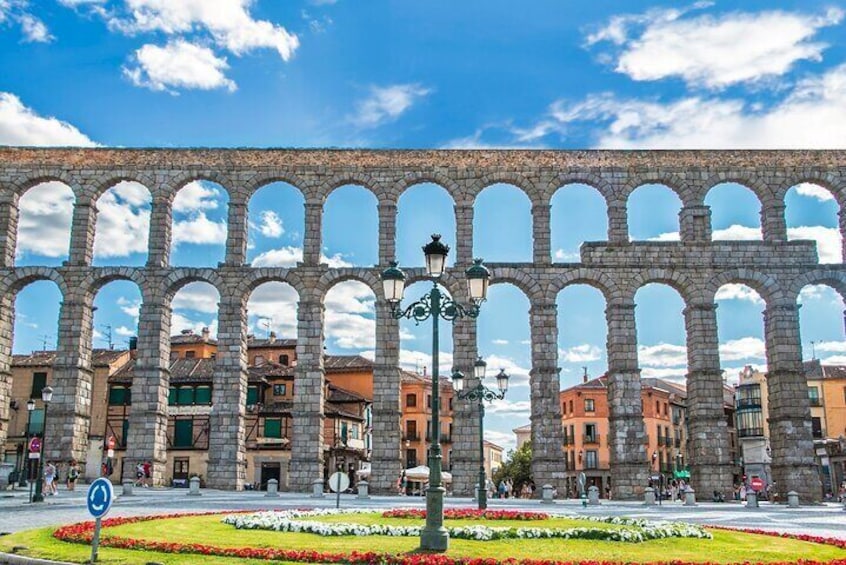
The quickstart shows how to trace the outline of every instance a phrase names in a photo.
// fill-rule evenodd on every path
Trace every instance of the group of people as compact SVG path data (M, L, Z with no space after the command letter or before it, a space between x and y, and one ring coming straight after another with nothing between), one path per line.
M136 479L133 486L147 488L151 486L152 470L152 463L148 459L147 461L139 462L136 466Z
M492 481L488 481L488 493L489 497L502 499L509 498L524 498L529 499L534 498L535 488L534 482L530 481L515 489L512 479L506 479L499 482L494 490Z
M59 493L57 485L59 480L59 474L56 462L49 460L45 462L43 470L43 493L48 496L53 496ZM67 489L69 491L74 491L78 479L80 475L78 464L76 460L70 460L65 478Z
M672 501L682 501L684 500L687 487L687 482L683 479L673 479L666 482L662 486L658 481L654 481L650 479L648 487L654 489L657 499Z

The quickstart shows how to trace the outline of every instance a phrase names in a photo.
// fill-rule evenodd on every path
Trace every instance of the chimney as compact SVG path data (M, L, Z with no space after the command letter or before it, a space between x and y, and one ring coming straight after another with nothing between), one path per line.
M276 339L276 335L274 331L270 331L268 339L268 341L271 345L272 344L274 343Z
M210 336L210 331L209 327L203 327L201 331L202 335L203 340L208 340Z
M583 367L584 372L583 377L583 383L587 383L589 379L588 375L587 366Z
M181 332L182 335L191 335L193 334L193 330L191 329L183 329Z

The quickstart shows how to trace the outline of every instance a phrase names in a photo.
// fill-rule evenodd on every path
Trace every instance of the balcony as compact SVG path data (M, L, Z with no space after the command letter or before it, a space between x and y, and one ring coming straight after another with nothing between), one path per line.
M420 435L417 433L410 433L412 434L407 434L403 435L402 440L403 441L405 441L416 442L420 440Z
M574 438L568 437L570 436L564 436L563 441L563 445L565 446L574 445L575 443Z
M736 402L736 409L755 408L761 408L761 398L739 398Z
M598 444L600 443L599 434L595 434L593 435L587 435L583 436L583 444L587 445L594 444Z
M675 448L680 448L681 446L681 441L678 437L674 440L674 444Z
M818 398L811 398L809 399L809 403L811 407L821 407L822 403L821 399L817 397Z
M672 447L673 445L673 439L670 437L665 437L664 440L664 445L667 447Z
M762 437L764 434L764 428L738 428L737 433L739 437Z

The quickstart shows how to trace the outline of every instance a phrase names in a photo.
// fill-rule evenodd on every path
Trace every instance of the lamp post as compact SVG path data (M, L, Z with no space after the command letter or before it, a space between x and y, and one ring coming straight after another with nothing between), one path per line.
M42 390L42 400L44 404L44 411L43 426L41 442L41 451L39 459L38 468L35 485L35 493L31 502L44 502L44 497L42 490L42 482L41 478L43 473L45 448L46 443L47 415L49 405L52 399L53 389L49 386L45 386Z
M21 467L19 477L18 486L26 488L28 475L29 463L29 433L31 422L31 415L35 408L35 401L31 398L26 402L27 414L27 421L25 431L25 441L22 456Z
M429 473L429 487L426 492L426 524L421 532L421 550L443 552L447 550L449 537L443 523L443 499L445 490L442 485L442 455L440 441L439 337L439 318L451 322L459 318L477 318L480 312L480 305L486 298L490 274L478 258L466 272L470 301L470 306L462 306L443 294L438 287L438 280L444 272L449 247L440 241L440 235L432 234L432 241L423 247L426 263L426 272L433 284L432 289L420 299L404 309L400 306L403 295L406 277L404 272L397 267L397 262L391 262L391 266L381 273L385 296L391 307L391 314L394 319L413 319L418 323L431 318L433 323L432 368L432 387L433 391L432 410L432 439L428 453Z
M474 375L477 380L476 386L470 389L464 390L464 375L459 371L455 370L452 376L453 384L459 399L478 402L479 412L479 452L480 456L479 483L477 498L479 511L487 508L486 472L484 462L484 417L485 413L484 401L490 402L503 399L507 390L509 377L502 368L497 376L497 391L488 388L482 383L485 375L486 364L484 360L480 358L474 363Z

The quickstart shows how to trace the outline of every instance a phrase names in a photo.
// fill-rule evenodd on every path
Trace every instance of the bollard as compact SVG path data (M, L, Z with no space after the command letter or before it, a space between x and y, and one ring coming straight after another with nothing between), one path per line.
M656 504L654 490L651 488L647 488L644 493L644 504L647 506L652 506Z
M751 491L747 491L746 502L746 508L758 508L759 506L758 502L757 493L753 490L749 490Z
M599 496L599 488L595 486L591 486L588 490L588 505L600 505Z
M544 484L542 487L542 498L541 503L546 504L554 504L553 495L553 486L549 484Z
M361 480L357 485L357 493L358 491L357 498L360 499L370 499L369 492L369 486L367 481Z
M311 498L323 498L324 496L323 487L323 483L322 479L315 479L312 483L312 493Z
M133 496L133 486L134 484L132 480L127 479L122 482L123 491L122 492L122 496Z
M474 485L472 502L473 501L477 501L478 500L479 492L479 483L475 483Z
M788 508L799 508L799 495L796 491L791 491L787 493Z
M685 499L684 506L696 506L695 490L691 486L687 486L685 493Z
M270 479L267 483L267 488L266 492L265 497L279 497L278 488L278 480L274 479Z
M189 489L188 496L201 496L200 489L200 481L199 477L195 476L190 478L189 483Z

